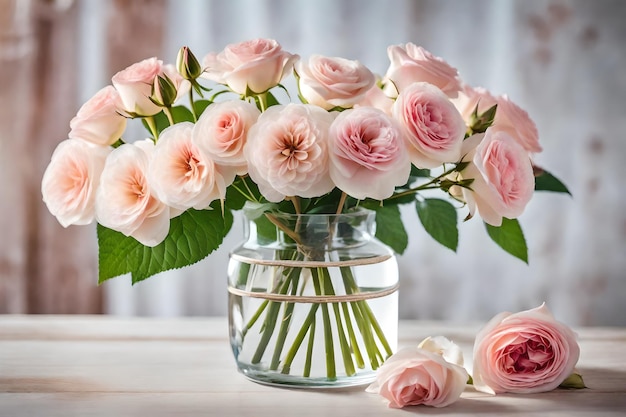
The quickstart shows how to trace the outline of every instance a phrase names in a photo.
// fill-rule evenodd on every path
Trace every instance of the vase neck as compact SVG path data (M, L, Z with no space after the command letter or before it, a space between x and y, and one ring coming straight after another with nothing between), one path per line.
M248 241L254 241L258 244L265 246L271 246L279 248L288 248L293 247L308 248L313 251L327 251L360 245L371 240L375 232L374 212L367 210L357 210L359 211L336 215L322 214L306 214L300 215L285 213L267 213L254 219L246 218L247 223L246 232Z

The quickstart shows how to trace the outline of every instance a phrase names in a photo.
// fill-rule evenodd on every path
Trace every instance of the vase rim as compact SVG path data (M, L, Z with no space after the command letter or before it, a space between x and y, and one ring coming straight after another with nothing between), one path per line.
M344 212L338 213L292 213L281 211L273 211L267 212L275 216L283 218L329 218L354 217L359 217L361 216L366 217L374 214L374 211L366 208L360 207L356 207Z

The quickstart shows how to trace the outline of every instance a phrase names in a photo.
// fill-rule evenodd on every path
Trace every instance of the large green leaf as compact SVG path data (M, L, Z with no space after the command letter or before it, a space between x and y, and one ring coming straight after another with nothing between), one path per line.
M420 220L425 229L435 240L451 250L456 251L458 244L457 211L453 205L447 201L441 199L431 198L416 202L417 213Z
M398 205L385 205L376 208L376 237L381 241L393 249L396 253L401 254L405 251L408 245L408 236L403 224L400 211Z
M517 219L511 219L503 218L501 226L497 227L485 223L488 233L492 240L507 252L528 264L528 251L524 235L520 225Z
M546 191L566 193L571 196L570 192L563 182L547 171L543 169L538 169L538 174L535 178L535 191Z
M171 219L169 234L162 243L154 247L147 247L132 238L98 224L99 266L99 284L114 277L128 273L132 273L132 284L136 283L162 271L179 268L198 262L219 247L232 226L233 220L232 214L228 209L223 215L218 202L213 204L213 210L188 210L175 218Z

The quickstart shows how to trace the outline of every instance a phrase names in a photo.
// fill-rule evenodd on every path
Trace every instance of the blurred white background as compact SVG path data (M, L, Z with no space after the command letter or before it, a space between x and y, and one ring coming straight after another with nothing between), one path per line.
M82 103L108 82L112 73L143 58L155 55L167 62L174 62L179 46L187 45L199 57L235 42L258 37L276 38L286 50L306 57L315 53L359 60L380 75L387 71L387 45L411 42L421 45L457 68L466 83L487 88L494 94L506 94L527 111L536 122L544 150L535 160L565 182L574 196L538 192L520 219L529 248L529 266L508 255L490 241L479 218L461 225L458 253L447 250L426 235L413 212L403 211L410 237L410 247L399 259L401 274L400 311L402 318L484 321L500 311L516 311L537 306L545 301L559 319L573 325L626 325L626 223L624 183L626 176L626 26L626 3L618 0L472 0L323 0L135 1L79 0L57 1L53 19L69 19L62 14L71 15L74 23L62 39L72 39L70 46L52 38L48 59L54 62L56 47L74 59L73 72L55 76L73 95L61 103L69 108L54 130L37 133L49 143L41 150L35 172L41 174L53 147L67 136L69 120ZM73 311L66 296L62 296L61 311L83 312L94 306L107 313L122 315L226 315L226 266L229 250L243 237L240 218L220 249L205 260L186 269L164 273L131 287L129 276L108 281ZM21 279L16 278L16 265L27 264L32 245L23 247L24 255L9 242L0 244L0 312L32 312L38 296L24 282L45 271L51 258L76 257L85 259L78 271L94 270L96 253L94 228L83 228L69 252L53 253L54 237L68 232L52 224L43 211L37 215L48 231L34 248L45 253L37 268L20 267ZM0 120L0 172L5 179L13 169L10 143L21 139L16 133L21 115L15 109L16 97L0 92L3 116ZM68 269L58 268L43 283L51 294L69 285L67 281L54 281ZM15 210L15 186L3 186L3 211ZM95 273L82 273L70 268L76 283L95 285ZM37 312L55 311L53 301ZM4 217L2 227L17 227ZM34 0L11 0L23 4L35 4ZM4 55L5 62L24 59ZM2 44L7 51L6 28ZM44 112L54 111L50 103Z

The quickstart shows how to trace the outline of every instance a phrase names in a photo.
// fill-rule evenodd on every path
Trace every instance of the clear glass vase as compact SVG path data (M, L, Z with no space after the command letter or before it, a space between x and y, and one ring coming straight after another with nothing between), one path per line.
M260 383L305 387L336 387L365 384L374 380L376 370L397 347L398 305L398 267L393 251L375 238L374 213L365 209L338 215L312 214L304 215L267 213L255 218L246 217L245 240L231 252L228 270L229 286L229 323L231 344L239 370L250 379Z

